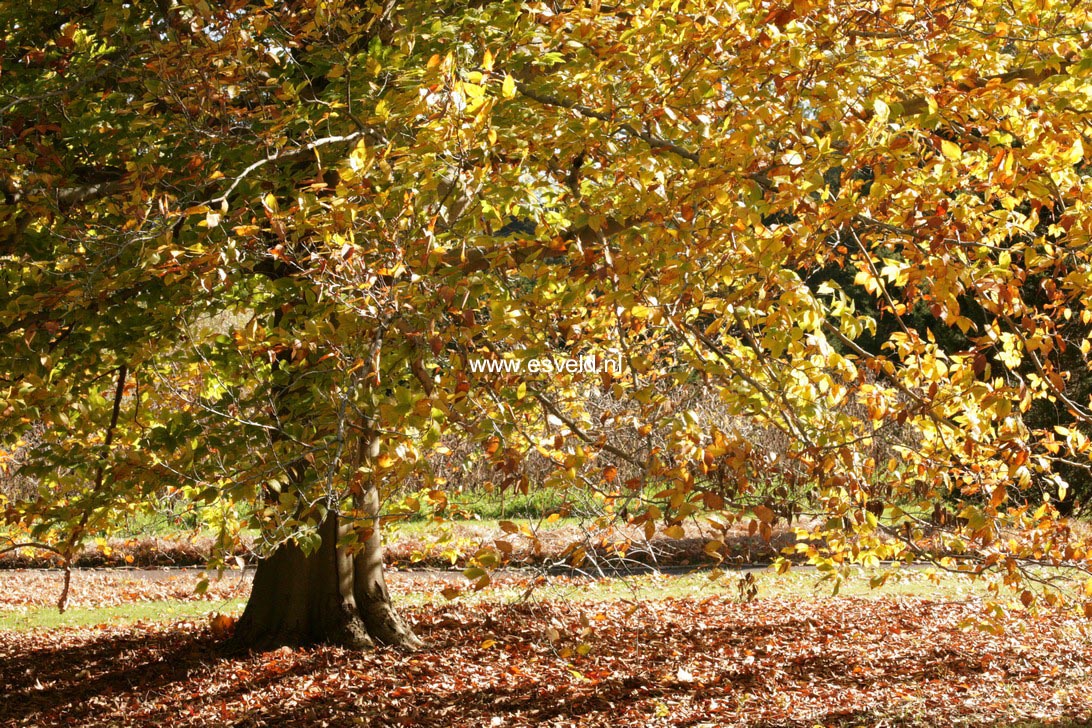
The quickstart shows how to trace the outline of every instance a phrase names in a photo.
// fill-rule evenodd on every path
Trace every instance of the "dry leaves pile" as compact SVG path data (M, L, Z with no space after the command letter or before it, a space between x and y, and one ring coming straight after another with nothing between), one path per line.
M578 545L590 560L618 560L617 545L624 544L624 558L630 561L664 566L714 563L719 561L707 548L712 539L721 542L720 556L731 562L768 562L780 554L782 548L795 542L793 534L784 523L773 527L769 543L739 524L715 530L700 521L680 524L681 539L657 536L650 541L644 537L642 526L617 525L608 530L587 530L581 526L567 524L548 528L534 522L535 540L511 534L491 522L453 521L445 525L444 533L429 535L395 532L385 551L386 564L408 568L434 567L465 566L469 564L469 557L483 548L493 547L498 539L509 541L512 551L503 556L513 565L540 565L565 562ZM138 538L110 539L103 544L89 543L75 557L73 564L77 568L134 567L157 568L201 567L206 564L214 544L210 537L181 532L168 537L142 536ZM0 554L0 569L55 569L63 566L60 557L52 552L30 549L19 549ZM235 556L244 561L253 561L252 542L245 538L235 549Z
M981 614L979 605L912 599L759 600L745 605L719 596L703 600L515 604L442 604L406 610L428 647L417 654L385 650L361 653L326 647L234 656L223 651L204 624L182 623L67 630L44 633L0 633L0 681L7 695L0 703L0 721L12 725L408 725L412 726L655 725L990 725L1070 719L1080 726L1092 720L1092 647L1078 624L1059 617L1009 616L1002 636L959 628L960 621Z
M119 569L75 569L72 573L68 607L105 607L137 602L172 600L186 601L197 600L217 602L249 595L252 572L229 572L221 579L210 579L207 590L199 594L194 589L203 576L200 569L127 570ZM0 610L55 605L62 586L63 574L58 570L0 570Z
M219 602L248 598L254 571L227 571L218 576L215 572L207 573L198 568L126 569L73 569L68 608L99 608L133 603L171 600ZM55 605L63 585L63 573L59 570L0 570L0 610L17 611ZM459 593L468 582L459 571L419 570L400 571L391 569L385 575L392 592L401 595L417 593L439 598L440 592L451 586ZM513 570L494 573L492 580L493 587L525 590L541 580ZM551 579L551 583L558 586L586 584L593 582L591 578L558 576ZM202 592L196 587L207 578L207 585Z

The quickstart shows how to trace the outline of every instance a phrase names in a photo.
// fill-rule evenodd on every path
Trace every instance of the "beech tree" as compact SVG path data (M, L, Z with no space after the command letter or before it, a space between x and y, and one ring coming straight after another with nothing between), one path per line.
M548 483L590 488L611 500L657 482L669 504L629 509L630 523L674 537L696 512L725 528L744 521L765 536L777 520L800 515L797 551L838 581L850 565L923 559L1016 586L1025 605L1069 603L1055 576L1083 577L1092 554L1050 506L1067 488L1056 465L1087 469L1090 403L1070 395L1088 360L1090 305L1088 151L1092 20L1087 4L1039 0L928 2L535 2L123 2L6 4L2 53L0 255L0 435L9 454L36 430L17 467L37 484L36 496L2 503L9 549L36 545L70 561L77 548L168 488L199 504L220 524L222 560L244 525L258 529L262 559L235 637L248 646L314 642L420 644L393 609L383 580L381 527L400 484L414 478L438 501L445 497L430 457L451 433L478 443L506 487L531 488L518 464L532 451L554 464ZM674 407L671 390L685 385L789 443L773 463L728 423ZM623 361L622 372L478 372L471 360L527 360L561 354ZM755 489L755 477L772 467L807 489L799 501ZM1058 408L1072 426L1035 429L1024 418L1034 405ZM939 345L934 327L960 332L963 350ZM593 390L617 403L608 413L589 409ZM839 281L851 281L872 300L867 312ZM865 348L882 316L888 336ZM504 552L477 554L486 568Z

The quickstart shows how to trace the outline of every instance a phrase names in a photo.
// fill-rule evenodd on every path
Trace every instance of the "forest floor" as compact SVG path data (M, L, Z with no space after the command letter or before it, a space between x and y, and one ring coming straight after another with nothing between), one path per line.
M867 575L846 585L836 597L812 570L794 570L784 577L748 570L710 579L710 572L601 579L501 571L489 588L450 601L441 594L461 577L440 570L391 572L392 591L427 648L411 653L391 649L357 652L327 647L246 654L227 653L222 642L250 587L246 574L229 572L196 595L199 570L133 571L106 569L74 572L70 610L60 617L51 606L60 584L57 571L0 570L0 726L236 725L579 726L993 726L1092 725L1092 642L1087 621L1010 609L987 630L975 626L984 616L981 590L965 582L912 569L880 591L869 590ZM746 594L753 579L758 596Z

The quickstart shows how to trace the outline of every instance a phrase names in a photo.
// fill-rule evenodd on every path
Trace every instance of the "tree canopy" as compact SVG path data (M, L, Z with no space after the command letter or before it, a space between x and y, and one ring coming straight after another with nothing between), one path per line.
M544 2L125 2L7 4L2 13L0 261L0 438L36 492L0 503L12 546L32 542L64 555L167 488L177 489L221 524L225 550L245 525L260 530L263 552L374 551L378 519L415 505L397 494L405 483L441 500L443 477L433 458L449 435L476 442L504 488L580 485L611 502L654 482L670 502L628 508L629 521L670 536L693 514L767 533L775 520L799 517L798 553L835 575L847 564L927 558L1020 585L1025 603L1060 600L1037 568L1063 566L1080 575L1092 556L1051 505L1089 471L1088 357L1092 316L1089 194L1092 14L1087 4L1039 0L940 2ZM564 357L621 360L621 371L482 371L471 362ZM529 482L519 463L530 454L551 464L543 483ZM784 443L772 457L746 427ZM780 489L754 487L775 472ZM504 552L479 555L486 568Z

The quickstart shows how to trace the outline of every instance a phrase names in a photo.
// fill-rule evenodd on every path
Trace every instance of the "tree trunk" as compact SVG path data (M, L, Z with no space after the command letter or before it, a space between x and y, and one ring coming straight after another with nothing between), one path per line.
M371 527L366 534L364 549L354 556L352 564L352 593L369 635L379 644L403 646L416 649L423 644L393 609L384 576L382 536L378 518L374 518ZM364 490L359 501L364 513L378 515L380 508L379 492L375 486Z
M415 649L423 644L393 609L383 573L383 548L379 517L381 505L377 481L364 478L348 490L353 494L353 509L371 522L353 553L340 544L354 525L334 508L330 510L319 528L320 546L314 553L306 554L292 541L279 546L273 554L259 562L247 606L237 624L232 642L238 648L265 649L287 645L334 644L357 648L386 645ZM378 456L382 438L366 421L365 434L357 438L352 468L359 479L361 466ZM292 387L292 380L273 390L281 418L290 419L293 412L283 405ZM302 488L306 463L302 459L286 467L287 480ZM291 351L285 350L277 354L275 366L283 367L290 361ZM285 269L278 261L271 274L275 280L286 276ZM274 326L283 324L283 309L274 313ZM382 343L381 333L376 339L376 348Z
M351 554L337 543L347 526L336 513L330 512L320 527L321 546L308 556L293 542L282 545L269 557L259 562L249 600L233 636L234 645L241 648L266 649L287 645L334 644L355 648L371 647L378 643L414 649L423 644L393 610L383 576L383 553L379 528L373 528L360 552Z

